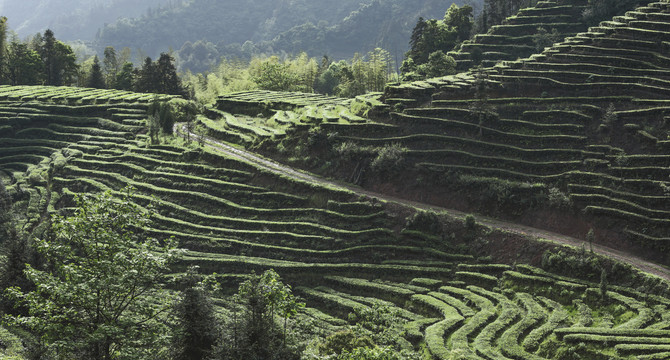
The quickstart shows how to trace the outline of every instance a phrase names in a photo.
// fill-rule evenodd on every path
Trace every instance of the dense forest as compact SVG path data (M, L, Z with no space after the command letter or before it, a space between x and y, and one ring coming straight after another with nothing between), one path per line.
M96 41L99 47L106 46L140 48L151 56L170 47L176 50L185 63L184 67L197 72L203 71L213 64L212 60L222 56L248 59L255 54L294 54L304 52L313 57L327 56L337 60L349 58L356 52L365 53L379 47L386 49L395 57L401 58L407 47L407 40L418 18L442 18L446 8L444 1L434 0L424 0L412 2L400 1L298 1L228 1L224 7L219 1L198 0L186 2L181 6L159 10L137 19L122 19L103 28ZM192 51L203 53L190 60ZM183 26L175 26L174 19L178 19Z

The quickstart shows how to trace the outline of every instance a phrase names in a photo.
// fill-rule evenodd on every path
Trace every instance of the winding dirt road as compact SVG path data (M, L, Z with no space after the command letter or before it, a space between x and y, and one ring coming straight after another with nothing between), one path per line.
M190 137L194 139L202 138L202 142L213 149L238 159L245 161L265 170L276 174L290 177L294 179L352 192L356 194L414 208L427 210L444 211L457 218L463 218L467 215L460 211L394 197L366 190L354 185L325 179L319 176L289 167L280 163L262 157L252 152L235 147L207 136L198 135L191 132ZM583 240L535 228L502 221L480 216L476 216L477 221L483 225L515 234L523 235L571 246L580 247L584 244ZM660 277L670 282L670 269L624 252L605 246L593 244L593 252L633 265L643 271ZM185 139L186 135L186 127L182 124L175 124L174 131Z

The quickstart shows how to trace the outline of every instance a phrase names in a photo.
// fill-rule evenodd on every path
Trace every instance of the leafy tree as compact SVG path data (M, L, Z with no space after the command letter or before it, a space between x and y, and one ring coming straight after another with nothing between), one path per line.
M221 357L227 359L296 359L300 357L296 351L288 347L287 342L288 319L294 317L305 304L300 302L292 293L291 287L282 283L278 274L273 270L268 270L260 275L252 275L250 279L240 284L237 295L235 297L237 303L240 307L241 313L235 313L233 321L218 349ZM275 323L275 316L282 318L283 324L279 325Z
M176 111L173 107L173 103L155 99L150 105L147 111L150 117L150 123L155 122L155 126L157 126L157 130L159 130L164 134L172 134L174 124L177 120Z
M51 30L46 30L41 40L39 48L44 68L45 81L46 85L52 85L56 86L67 85L71 83L77 74L78 68L76 61L76 57L71 47L57 40ZM36 38L36 41L40 40Z
M283 62L276 56L273 56L265 59L255 59L251 62L249 71L252 79L258 86L261 89L275 91L294 91L299 80L298 76L290 71L289 65Z
M599 287L601 298L604 301L606 301L608 297L607 296L608 281L607 278L608 274L606 269L602 267L601 272Z
M114 82L114 88L121 90L133 90L134 72L134 67L132 63L126 62L122 66L120 71L117 73L116 78Z
M174 64L175 60L172 56L166 53L161 53L155 67L157 80L156 87L152 89L152 92L174 95L180 95L187 96L186 92L177 73L176 68Z
M135 91L141 92L156 93L187 96L186 90L183 86L174 65L174 58L170 55L166 53L162 53L159 59L154 63L150 57L146 57L142 67L139 71L135 83Z
M105 89L106 85L103 73L102 73L98 57L96 55L93 60L93 64L92 64L90 73L87 80L86 85L87 87L94 88Z
M185 278L185 288L181 293L180 299L175 308L176 317L178 321L176 334L174 339L175 347L175 360L194 360L205 359L211 356L219 335L218 323L215 313L214 306L209 296L207 279L197 273L197 268L190 268Z
M143 64L141 68L138 72L135 81L134 87L136 92L143 92L145 93L152 92L153 89L157 88L157 72L155 64L150 57L146 57Z
M12 202L10 197L5 188L4 182L0 181L0 245L10 238L15 231L13 222L12 209Z
M55 46L56 40L53 32L49 29L47 29L44 34L40 47L40 55L42 59L44 67L45 80L47 85L55 85L56 81L57 63Z
M43 72L43 65L39 54L34 50L30 49L29 45L14 39L9 45L7 68L7 76L8 82L12 85L29 85L38 84Z
M384 90L389 80L389 68L391 64L391 57L389 52L380 48L376 48L367 54L369 69L367 73L367 91L380 92Z
M547 47L552 46L555 42L560 41L560 35L554 27L550 34L546 29L542 27L537 27L537 33L532 36L533 42L537 51L541 52Z
M474 101L469 105L469 109L474 119L478 122L479 130L479 137L483 137L483 127L486 122L495 119L497 115L494 108L489 101L489 81L488 74L481 66L477 66L473 71L475 81L474 85L475 94Z
M445 14L444 19L440 20L433 19L429 20L419 19L413 31L410 41L410 50L407 52L401 68L404 80L413 80L428 76L440 76L453 72L453 69L449 69L452 59L445 57L445 53L454 48L461 42L469 38L474 25L473 14L473 7L466 5L462 7L452 4Z
M25 264L31 262L33 255L29 248L26 236L18 235L12 209L12 200L6 190L4 183L0 180L0 261L0 289L6 289L12 287L20 287L24 289L28 288L29 284L24 274ZM22 309L16 309L13 301L5 297L0 297L0 311L9 312L20 313Z
M172 304L171 298L162 288L165 272L179 254L170 240L164 246L144 233L151 220L151 207L144 209L131 202L133 191L127 187L120 198L115 199L110 191L96 195L75 197L77 208L71 216L53 216L49 235L44 239L36 240L35 247L44 260L44 271L30 266L24 271L36 289L26 292L13 287L6 292L10 297L28 308L29 315L8 317L13 324L27 329L40 338L46 345L51 358L86 359L129 359L160 358L167 330L161 317Z
M314 91L318 93L324 94L331 95L335 94L335 90L339 83L337 72L332 65L324 71L319 75L315 81L314 87Z
M116 84L117 76L119 72L119 66L124 63L120 63L117 57L116 51L113 47L109 46L104 49L103 71L105 82L108 88L115 88Z
M452 57L447 55L443 51L439 50L430 54L429 58L427 63L419 67L419 73L423 74L427 77L438 77L447 75L452 74L456 72L456 61Z
M474 26L473 9L470 5L465 5L459 8L456 4L452 4L445 14L444 23L450 28L456 31L458 42L461 42L470 38L471 33Z

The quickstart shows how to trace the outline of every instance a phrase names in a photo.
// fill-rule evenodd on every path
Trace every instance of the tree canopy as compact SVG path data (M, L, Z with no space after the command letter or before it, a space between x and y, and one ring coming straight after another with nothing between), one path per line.
M420 18L415 26L410 39L410 49L406 54L401 70L404 78L408 80L447 75L455 71L455 63L454 59L445 54L453 49L459 44L470 37L474 25L473 8L468 5L460 7L453 3L445 14L444 18L440 20L436 19L427 20Z
M95 55L89 76L86 85L88 87L94 88L98 88L102 89L106 87L104 76L102 72L98 57Z
M35 245L44 262L43 270L27 265L25 273L34 286L34 290L25 292L18 288L10 288L7 294L28 309L28 315L9 317L14 324L26 328L45 342L48 354L58 358L81 359L130 359L145 358L147 354L161 349L160 344L166 342L167 328L161 318L173 301L162 288L165 273L170 265L179 255L172 242L161 244L144 233L151 220L151 208L145 209L131 202L133 190L127 187L118 198L108 191L99 195L75 196L77 208L71 216L53 216L49 236L35 241Z

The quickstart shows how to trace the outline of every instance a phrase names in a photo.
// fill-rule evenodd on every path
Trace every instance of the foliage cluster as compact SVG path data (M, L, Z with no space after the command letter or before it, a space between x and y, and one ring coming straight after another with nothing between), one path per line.
M550 32L543 27L537 27L537 33L532 36L534 45L537 52L541 52L547 47L549 47L555 43L561 40L561 36L555 28L552 28Z
M213 354L214 348L220 335L220 330L214 304L210 294L220 289L214 279L215 274L211 276L203 276L198 273L198 266L193 266L188 269L186 274L182 280L183 286L180 297L173 310L177 323L173 332L173 359L178 360L196 360L210 358Z
M212 295L223 295L214 275L199 276L197 268L191 268L174 283L166 275L181 254L171 239L160 242L148 236L146 231L151 221L152 205L141 207L131 202L135 190L126 187L118 199L110 191L96 195L75 195L76 209L68 216L54 215L49 230L43 239L35 239L35 246L41 258L35 265L25 264L25 274L30 283L2 282L3 296L13 304L14 308L3 306L4 322L16 332L28 331L21 335L28 346L26 355L41 358L98 359L251 359L298 359L300 351L289 332L292 319L305 304L293 295L291 287L283 283L276 272L269 270L260 275L252 275L241 284L229 307L232 312L230 317L220 317L214 306ZM0 339L10 339L13 335L0 328ZM0 206L8 205L4 195ZM165 288L170 284L180 292Z
M174 64L174 59L170 54L162 53L158 60L154 61L149 57L146 58L141 68L133 71L133 90L138 92L167 94L188 97L189 95L181 80L177 74L176 68ZM127 68L129 66L125 66L121 69ZM123 78L127 76L124 73Z
M263 56L255 57L249 62L223 59L210 74L185 74L185 84L194 90L195 97L202 103L213 103L218 95L232 92L255 89L282 91L294 91L352 97L372 91L382 91L393 75L392 62L387 51L378 48L364 56L357 54L349 61L344 60L333 62L325 56L321 59L311 58L304 52L295 57L280 58L276 56Z
M455 73L456 62L453 58L445 54L470 37L474 25L473 8L468 5L460 7L453 3L442 20L433 19L427 20L420 18L414 28L410 40L411 49L406 54L401 69L404 80L415 80L427 77L434 77L447 75Z
M126 48L119 53L112 47L105 48L102 64L97 55L79 64L72 47L56 39L53 31L47 30L43 34L38 34L23 42L15 34L7 42L8 26L6 17L1 17L0 22L0 84L21 85L85 86L95 88L110 88L143 92L188 96L188 92L182 84L175 67L175 59L167 53L162 53L157 61L146 58L141 68L136 69L130 61L130 50Z
M172 242L161 244L144 233L150 220L150 211L133 204L130 200L132 190L126 189L121 199L115 199L110 192L92 196L77 196L75 200L77 208L71 216L54 215L50 230L44 238L35 240L35 245L42 259L40 267L26 266L25 274L34 285L31 291L15 287L6 290L7 295L19 305L27 309L27 315L8 316L6 320L15 326L28 330L44 343L44 356L90 359L137 358L161 357L157 352L169 341L165 316L173 301L171 296L160 288L165 283L164 275L170 265L179 255Z
M602 20L611 18L618 15L621 15L641 1L637 0L589 0L589 4L584 10L582 14L583 19L586 24L592 26L597 24Z
M303 355L303 359L316 360L328 359L345 360L401 360L418 359L419 355L406 341L404 337L406 330L404 326L408 321L401 317L398 309L378 301L374 301L369 308L355 308L353 312L349 314L350 321L355 321L356 325L337 332L331 335L307 348Z
M75 55L71 47L56 39L52 30L46 30L43 35L38 34L23 42L15 34L7 42L8 26L6 17L1 17L0 22L0 84L23 85L41 84L58 86L74 84L78 78L78 68Z
M348 141L339 144L333 150L333 154L340 161L350 161L357 162L377 174L397 174L402 171L405 165L405 157L408 149L397 143L386 144L378 147L368 146L362 146L353 142Z
M283 283L279 275L273 270L268 270L259 275L254 275L239 285L238 293L234 296L233 315L227 319L221 339L215 350L215 359L298 359L300 351L296 347L291 345L288 331L289 320L297 315L298 311L306 305L293 295L291 287ZM282 319L279 325L277 318Z

